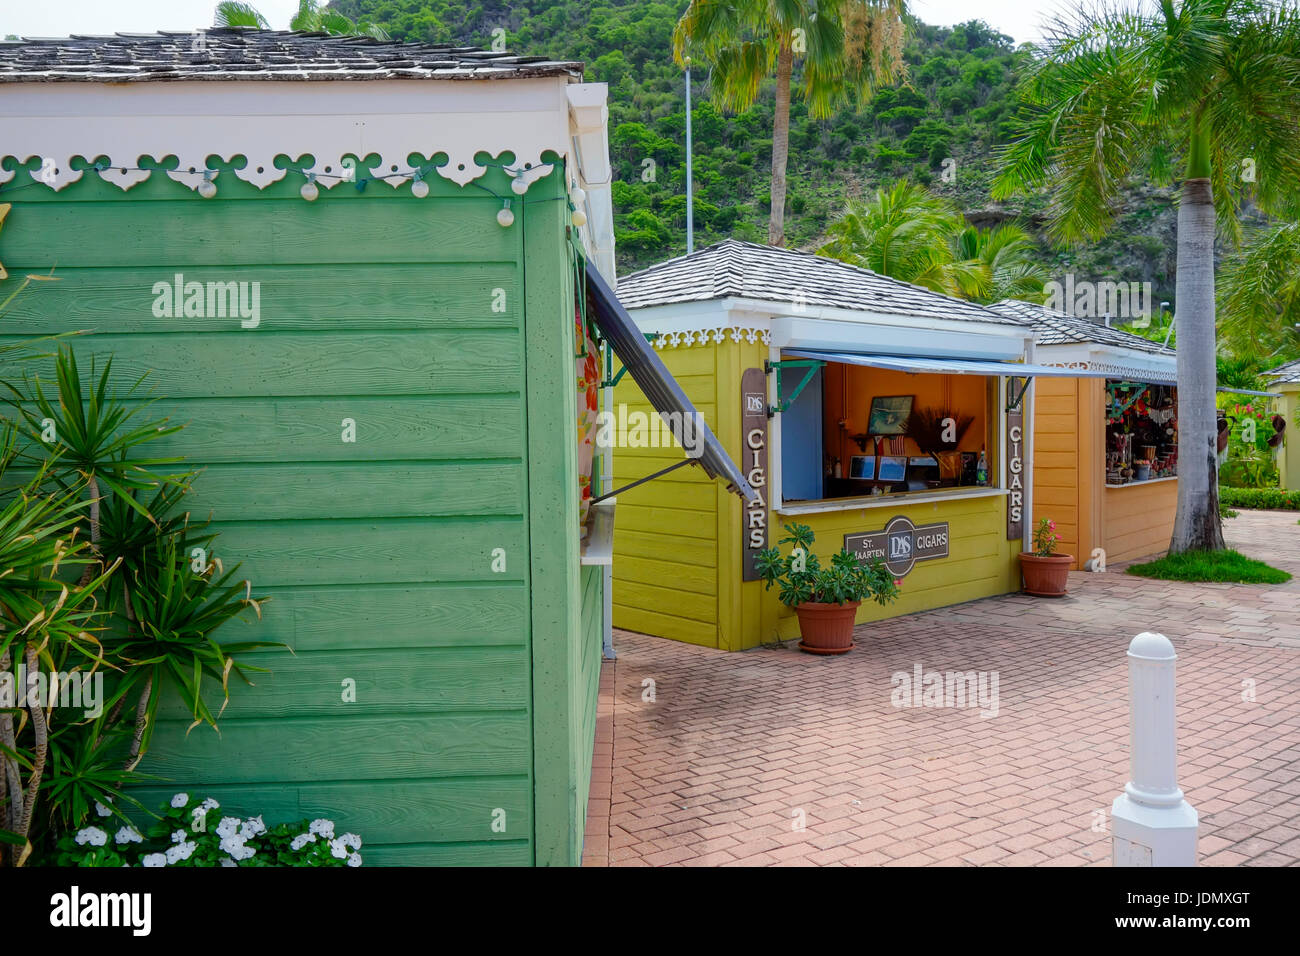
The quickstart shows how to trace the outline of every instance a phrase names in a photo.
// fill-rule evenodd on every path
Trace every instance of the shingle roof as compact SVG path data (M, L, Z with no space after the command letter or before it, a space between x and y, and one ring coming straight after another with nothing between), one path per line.
M620 278L616 294L627 309L734 297L890 314L1013 325L1024 324L1015 317L1002 316L972 302L956 299L823 256L729 239Z
M1008 298L987 307L1000 314L1031 322L1035 325L1037 343L1043 345L1094 343L1156 354L1175 355L1174 349L1118 328L1110 327L1083 317L1075 316L1040 305Z
M1280 366L1263 373L1265 377L1271 379L1272 384L1279 384L1300 383L1300 359Z
M540 56L518 56L466 47L376 40L370 37L241 28L215 28L185 33L124 34L0 41L0 82L127 82L193 80L293 80L480 79L568 75L581 78L583 67L579 62L549 60Z

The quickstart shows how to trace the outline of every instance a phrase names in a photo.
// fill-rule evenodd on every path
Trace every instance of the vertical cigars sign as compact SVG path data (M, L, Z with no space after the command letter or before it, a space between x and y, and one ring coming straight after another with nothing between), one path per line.
M1017 540L1022 537L1024 516L1024 463L1023 404L1026 399L1022 398L1021 404L1006 413L1007 439L1007 464L1006 487L1009 491L1007 506L1007 540Z
M744 519L742 530L742 581L752 581L760 579L754 564L756 554L768 545L768 507L766 501L766 483L768 461L767 379L762 369L751 368L744 371L741 381L741 404L742 469L749 483L757 495L756 500L745 504Z

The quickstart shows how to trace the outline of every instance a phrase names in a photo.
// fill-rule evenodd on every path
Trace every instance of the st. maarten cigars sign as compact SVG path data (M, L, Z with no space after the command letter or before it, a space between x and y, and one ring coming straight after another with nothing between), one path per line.
M882 560L895 577L902 578L912 570L916 562L949 557L949 526L947 522L916 526L905 516L897 516L889 521L885 528L879 531L845 535L843 548L855 554L860 562Z

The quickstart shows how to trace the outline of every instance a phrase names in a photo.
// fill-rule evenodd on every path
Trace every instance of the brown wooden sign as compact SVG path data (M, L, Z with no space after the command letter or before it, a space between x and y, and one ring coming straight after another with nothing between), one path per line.
M879 531L845 535L843 548L855 554L862 563L881 560L895 577L902 578L912 570L916 562L949 557L949 526L947 522L916 526L905 516L897 516L889 521L885 528Z
M762 368L749 368L743 373L741 381L741 425L742 453L739 461L749 483L756 493L756 500L744 505L742 533L742 581L759 580L754 560L757 553L768 546L768 530L769 512L766 500L766 480L768 473L768 443L767 380Z
M1023 400L1022 404L1011 410L1006 414L1007 428L1007 442L1006 487L1009 491L1007 506L1007 540L1018 540L1022 537L1024 516L1024 463Z

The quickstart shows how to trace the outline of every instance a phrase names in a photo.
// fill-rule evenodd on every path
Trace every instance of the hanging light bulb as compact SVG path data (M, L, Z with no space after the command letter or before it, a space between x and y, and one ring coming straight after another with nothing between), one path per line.
M416 198L422 199L428 196L429 190L429 186L418 174L411 186L412 195Z
M309 174L307 180L301 188L300 191L302 198L310 202L316 200L319 195L319 189L315 183L315 178L314 174Z
M199 185L197 191L202 198L209 199L214 197L217 193L217 188L214 182L210 179L211 173L205 173L203 181Z
M514 222L515 217L510 208L510 200L506 199L503 203L503 207L497 214L497 221L501 227L510 227Z
M582 210L578 209L572 213L572 224L576 227L583 227L588 221L586 214Z
M571 199L575 206L581 206L585 201L587 197L585 190L578 186L575 186L571 191Z
M518 175L511 181L511 190L517 195L524 195L529 187L529 185L522 177L522 175Z

